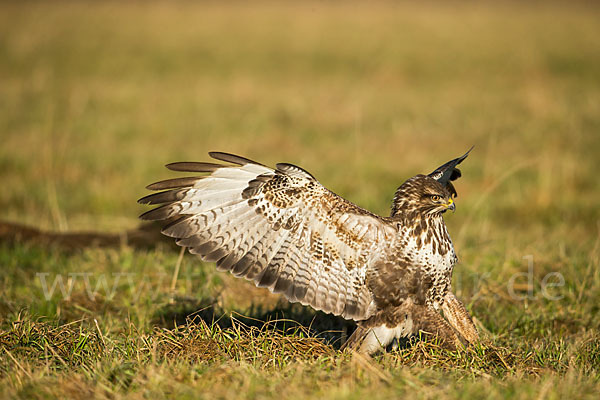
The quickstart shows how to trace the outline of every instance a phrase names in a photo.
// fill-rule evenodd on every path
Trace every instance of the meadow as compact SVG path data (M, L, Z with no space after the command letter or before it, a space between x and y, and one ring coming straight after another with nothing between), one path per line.
M123 238L117 245L69 247L14 238L0 242L0 396L10 398L398 398L596 398L600 389L600 22L600 8L591 2L346 2L86 2L0 2L0 219L55 232L108 232ZM230 276L162 241L150 246L135 246L121 233L139 226L137 216L148 208L136 203L149 183L174 176L163 164L186 160L207 161L207 151L230 151L269 165L286 161L306 168L328 188L368 210L387 216L394 191L404 180L464 153L473 144L475 148L461 167L456 212L445 217L460 260L454 271L455 294L465 302L483 336L481 344L452 352L417 338L373 359L338 351L341 343L354 324L297 306Z

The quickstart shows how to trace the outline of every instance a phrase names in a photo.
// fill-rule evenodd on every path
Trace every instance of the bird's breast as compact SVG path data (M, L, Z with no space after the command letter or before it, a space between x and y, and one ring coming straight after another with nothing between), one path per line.
M405 260L415 269L420 270L422 276L429 281L431 285L426 296L426 301L437 309L441 303L442 299L450 288L451 279L453 267L457 260L453 245L445 226L442 220L441 223L433 223L416 234L415 230L407 229L400 233L399 240L397 246L398 254Z

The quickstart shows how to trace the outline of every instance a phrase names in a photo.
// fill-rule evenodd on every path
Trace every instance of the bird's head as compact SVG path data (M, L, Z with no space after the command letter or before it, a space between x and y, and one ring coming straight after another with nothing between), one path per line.
M431 217L442 214L448 210L455 211L455 205L453 195L449 189L436 180L426 175L416 175L405 182L400 186L396 192L393 203L392 216L402 213Z
M456 167L466 158L473 147L462 156L445 163L428 175L417 175L403 183L398 189L395 194L392 206L392 217L402 214L406 216L415 217L422 216L427 217L438 216L450 209L455 210L454 198L457 194L452 182L461 176L461 171Z

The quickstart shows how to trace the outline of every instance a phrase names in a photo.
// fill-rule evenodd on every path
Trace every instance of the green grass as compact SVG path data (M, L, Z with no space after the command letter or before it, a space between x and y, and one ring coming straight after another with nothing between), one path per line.
M464 299L485 339L481 345L454 353L441 350L433 343L415 340L402 349L367 360L338 351L340 343L353 324L299 307L230 277L186 254L173 291L171 282L179 254L170 247L66 250L27 243L0 244L0 389L6 397L195 398L390 398L404 396L423 398L595 398L600 390L600 186L597 179L600 159L600 8L584 3L398 3L261 3L252 5L180 2L67 2L0 3L0 218L58 231L89 230L117 232L137 226L145 184L171 176L162 165L177 160L205 160L208 150L235 152L268 164L284 161L302 165L330 189L372 211L387 215L394 189L411 175L427 172L475 144L458 183L457 211L446 219L461 261L455 270L454 283L458 296ZM62 296L59 285L45 297L43 278L49 286L59 277L71 296ZM517 276L512 296L508 286L515 274L526 272L532 259L531 277Z

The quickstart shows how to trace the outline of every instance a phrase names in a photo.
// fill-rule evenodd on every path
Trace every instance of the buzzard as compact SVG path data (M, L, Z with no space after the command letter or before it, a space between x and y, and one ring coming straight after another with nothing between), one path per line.
M147 189L160 191L142 198L138 203L161 205L141 215L142 220L166 220L162 233L176 239L176 243L207 261L216 262L217 269L253 281L255 285L283 295L289 300L357 322L357 328L344 346L369 355L384 348L395 339L421 333L437 337L444 346L450 348L477 341L478 333L466 309L450 290L452 272L457 258L443 218L447 210L455 210L456 191L452 182L462 175L457 167L469 153L444 164L428 175L419 174L407 180L395 192L390 217L378 216L346 200L325 188L316 178L300 167L286 163L278 163L275 169L236 155L211 151L210 157L225 163L193 162L176 162L165 166L171 170L205 174L198 176L170 179L151 184Z

